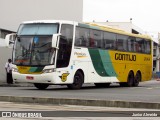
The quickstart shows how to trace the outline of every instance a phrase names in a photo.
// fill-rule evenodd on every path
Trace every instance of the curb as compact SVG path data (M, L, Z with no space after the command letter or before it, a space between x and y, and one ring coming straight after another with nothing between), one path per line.
M74 105L91 106L112 107L129 108L138 108L155 109L160 109L160 103L152 103L140 102L124 101L116 101L112 100L114 101L102 100L92 100L80 99L76 99L60 98L48 98L32 97L28 97L12 96L0 96L0 101L11 102L28 103L32 103L45 104L62 105Z

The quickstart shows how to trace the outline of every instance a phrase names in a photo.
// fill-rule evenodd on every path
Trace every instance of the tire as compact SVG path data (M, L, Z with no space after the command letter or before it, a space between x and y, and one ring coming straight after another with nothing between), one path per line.
M134 82L134 74L131 70L128 75L127 82L127 87L132 87Z
M49 85L48 84L38 83L34 83L34 86L38 89L42 90L46 89Z
M133 86L136 87L138 86L140 81L141 81L141 76L140 72L137 72L133 83Z
M101 88L109 87L110 85L110 83L94 83L96 87Z
M83 72L77 71L74 76L74 79L72 84L68 84L67 87L70 89L80 89L82 86L84 82L84 77L82 73Z
M134 74L131 70L128 75L127 82L121 82L119 83L121 87L132 87L134 82Z

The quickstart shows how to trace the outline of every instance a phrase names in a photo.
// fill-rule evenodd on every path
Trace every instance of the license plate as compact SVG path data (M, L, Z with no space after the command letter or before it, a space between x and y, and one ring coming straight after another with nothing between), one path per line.
M29 80L34 80L34 77L30 76L26 76L26 79Z

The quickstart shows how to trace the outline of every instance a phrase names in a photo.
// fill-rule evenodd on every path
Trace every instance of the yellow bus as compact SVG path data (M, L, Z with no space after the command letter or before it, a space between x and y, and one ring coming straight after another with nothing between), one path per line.
M50 85L67 85L71 89L80 89L84 83L94 83L98 87L108 87L112 83L118 83L122 86L138 86L139 82L151 80L152 72L152 41L150 37L145 35L133 34L125 32L124 31L91 23L80 23L72 21L50 20L41 21L33 21L23 22L20 26L15 36L14 42L13 53L13 70L12 72L14 81L20 82L33 83L37 89L46 89ZM8 35L7 38L9 38L13 35Z

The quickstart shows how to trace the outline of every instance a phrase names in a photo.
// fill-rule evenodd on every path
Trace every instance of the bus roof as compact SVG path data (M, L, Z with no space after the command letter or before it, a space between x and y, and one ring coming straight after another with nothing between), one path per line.
M26 24L39 23L63 23L70 24L74 24L74 21L60 20L35 20L33 21L26 21L22 22L22 24Z
M135 34L124 31L125 30L117 29L112 27L100 25L95 23L79 23L79 26L87 28L93 28L91 29L101 30L109 32L114 33L125 35L131 36L132 37L136 37L140 38L149 39L151 40L151 37L149 35Z
M147 35L136 34L130 33L127 32L122 30L110 27L109 26L105 26L93 23L79 23L74 21L62 20L36 20L32 21L28 21L22 22L22 24L26 24L37 23L58 23L71 24L73 25L74 24L78 25L82 27L94 29L99 30L101 30L105 31L119 34L126 35L134 37L144 38L145 39L150 39L151 41L151 37Z

